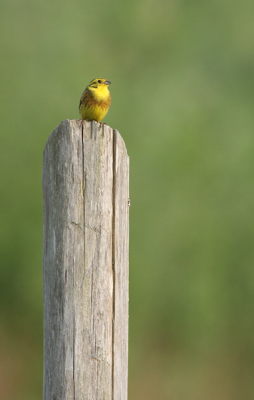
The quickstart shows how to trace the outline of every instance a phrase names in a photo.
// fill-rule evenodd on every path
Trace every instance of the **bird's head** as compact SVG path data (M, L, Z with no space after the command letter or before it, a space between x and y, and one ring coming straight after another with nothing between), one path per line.
M111 82L103 78L97 78L95 79L94 79L89 83L88 88L90 89L107 88L108 90L108 85L112 83Z
M103 78L97 78L93 80L92 80L87 87L87 88L90 92L92 94L93 98L99 101L103 101L107 99L110 95L110 93L108 89L108 87L111 82Z

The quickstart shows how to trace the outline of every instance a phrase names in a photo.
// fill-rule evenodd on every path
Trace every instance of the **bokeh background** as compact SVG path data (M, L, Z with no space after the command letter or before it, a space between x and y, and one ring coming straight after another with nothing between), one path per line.
M42 398L42 370L43 360L42 337L42 199L41 178L43 149L49 134L62 120L79 118L78 107L81 94L90 80L96 77L105 77L111 81L112 105L104 121L120 132L126 143L131 162L130 199L130 309L129 400L249 400L254 398L254 25L254 0L186 0L68 1L2 0L0 13L1 79L0 102L1 117L0 174L0 398L6 400L38 400Z

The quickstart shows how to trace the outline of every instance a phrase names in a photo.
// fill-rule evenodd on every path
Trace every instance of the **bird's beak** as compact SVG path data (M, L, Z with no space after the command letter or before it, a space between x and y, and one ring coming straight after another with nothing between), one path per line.
M104 84L109 85L111 84L111 82L107 80L104 82Z

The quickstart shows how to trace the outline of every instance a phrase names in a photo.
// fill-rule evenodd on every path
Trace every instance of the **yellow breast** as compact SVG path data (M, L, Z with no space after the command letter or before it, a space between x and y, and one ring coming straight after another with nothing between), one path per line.
M100 103L89 103L80 107L80 114L82 119L91 121L94 120L99 122L100 121L105 117L107 113L109 108L109 103L107 106L107 103L102 104Z
M86 89L81 98L79 111L82 119L88 120L90 121L94 120L99 122L105 117L109 109L111 101L111 96L109 91L95 91L91 92L90 90Z

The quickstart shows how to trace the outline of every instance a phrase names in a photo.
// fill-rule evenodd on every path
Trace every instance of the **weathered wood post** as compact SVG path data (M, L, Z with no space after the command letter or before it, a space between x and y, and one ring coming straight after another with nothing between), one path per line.
M129 220L128 200L129 194L129 160L124 142L119 133L108 126L95 122L75 120L65 120L51 134L46 144L44 152L43 171L44 230L43 247L44 346L44 400L127 400L128 336L128 304Z

